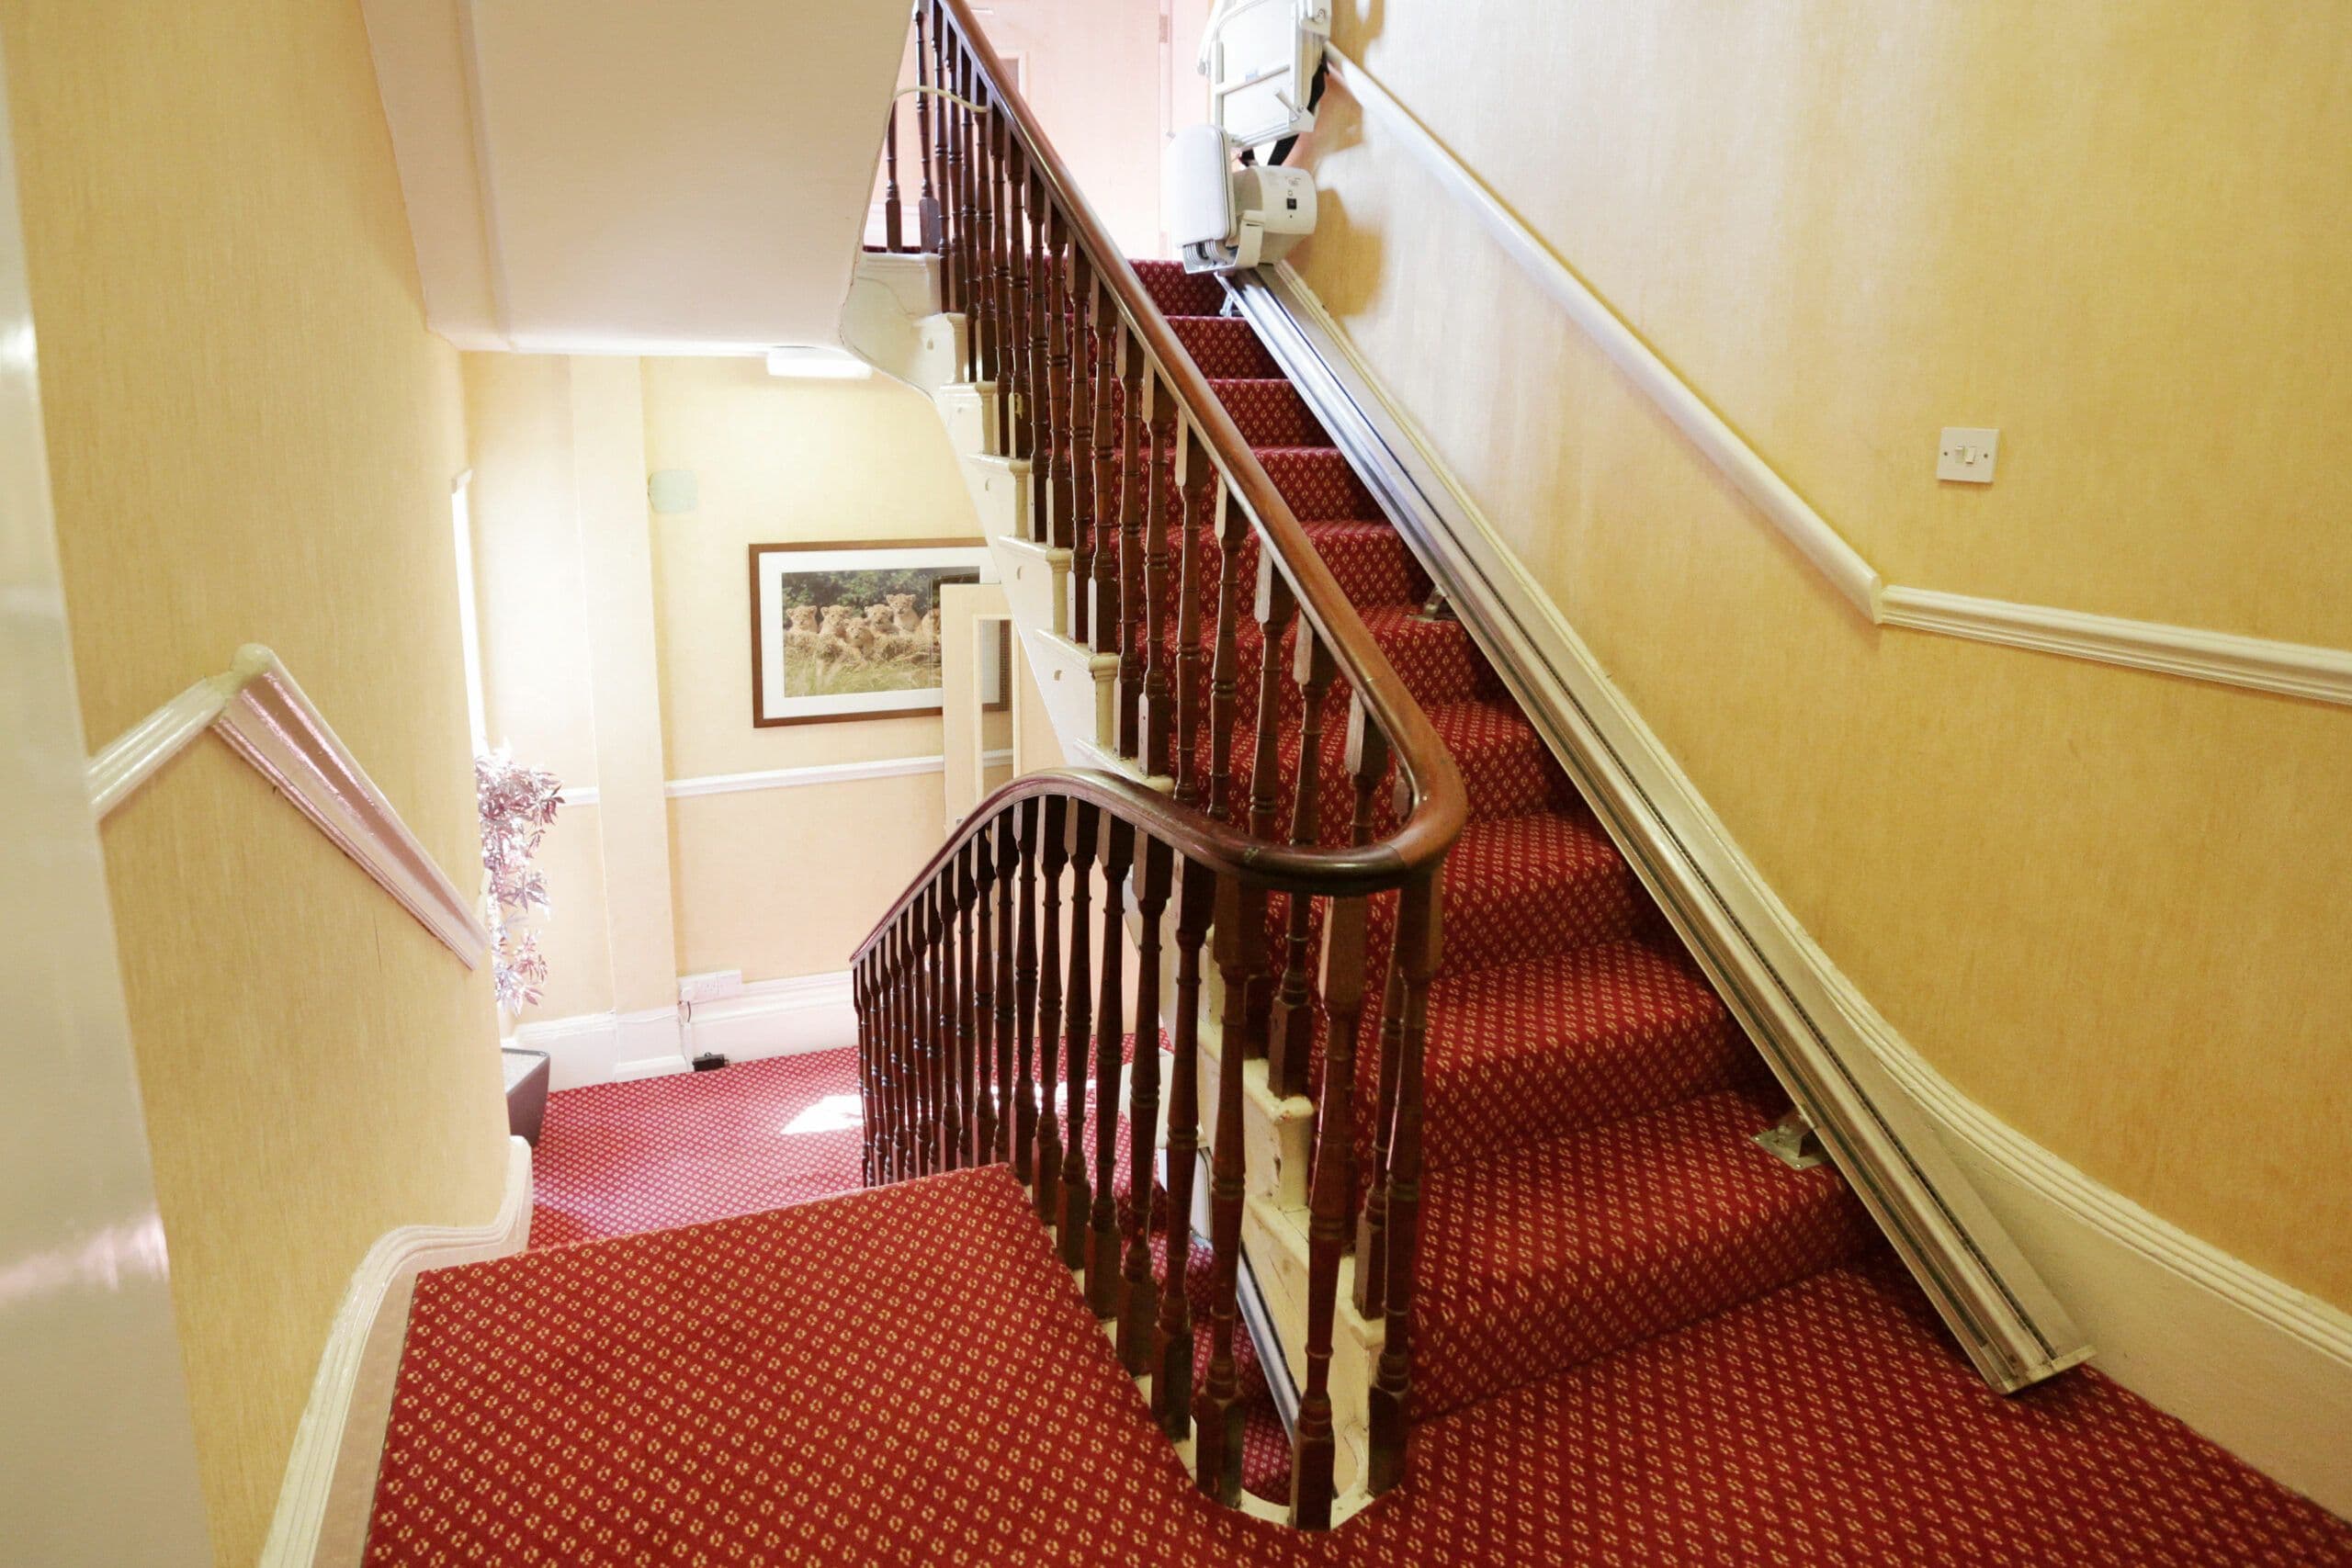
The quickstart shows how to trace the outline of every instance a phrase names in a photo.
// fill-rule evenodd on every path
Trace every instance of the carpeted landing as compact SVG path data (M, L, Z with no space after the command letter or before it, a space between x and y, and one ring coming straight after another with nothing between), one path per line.
M2278 1488L2094 1372L2002 1401L1948 1348L1917 1290L1875 1251L1725 1313L1422 1425L1408 1485L1330 1536L1302 1536L1215 1506L1195 1493L1007 1171L997 1166L798 1206L426 1274L417 1287L368 1552L371 1564L905 1563L2285 1563L2352 1562L2352 1529Z

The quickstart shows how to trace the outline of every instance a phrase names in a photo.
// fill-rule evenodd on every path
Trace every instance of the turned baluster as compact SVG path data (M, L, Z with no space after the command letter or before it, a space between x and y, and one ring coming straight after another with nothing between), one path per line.
M1199 807L1205 795L1198 752L1204 698L1203 679L1206 652L1201 646L1200 622L1207 554L1197 536L1212 523L1216 476L1197 427L1188 420L1182 422L1182 456L1180 460L1180 581L1175 658L1174 796L1180 804Z
M1392 957L1387 972L1381 1011L1377 1103L1373 1111L1373 1141L1369 1168L1364 1172L1363 1199L1358 1213L1354 1281L1355 1305L1359 1315L1369 1321L1381 1315L1385 1309L1388 1248L1388 1178L1402 1039L1402 976Z
M1179 877L1174 1007L1171 1023L1172 1066L1168 1124L1166 1262L1159 1303L1152 1392L1153 1409L1161 1429L1172 1441L1190 1437L1194 1337L1187 1290L1195 1170L1199 1149L1199 1015L1202 1003L1201 952L1214 902L1216 878L1206 869L1187 861Z
M954 159L958 210L957 238L959 290L966 319L966 379L976 383L982 378L980 346L984 305L978 271L979 259L978 235L978 168L974 142L978 116L973 107L973 61L959 46L955 57L955 88L964 102L955 105L956 132Z
M1143 542L1142 581L1144 664L1139 726L1142 766L1148 777L1170 777L1176 728L1173 650L1167 646L1168 615L1170 608L1169 573L1170 496L1175 486L1171 469L1177 458L1178 422L1174 389L1148 371L1146 441L1149 454ZM1177 514L1182 518L1182 497L1179 494Z
M1034 1065L1038 984L1038 953L1036 937L1036 800L1018 801L1007 818L1006 835L1018 859L1018 890L1013 896L1018 923L1012 959L1014 1021L1017 1064L1012 1157L1015 1178L1026 1187L1036 1179L1035 1141L1037 1136L1036 1077Z
M1305 1355L1307 1371L1295 1432L1291 1522L1301 1529L1328 1529L1333 1503L1335 1448L1329 1380L1339 1276L1349 1235L1348 1210L1353 1189L1355 1134L1355 1042L1363 1004L1368 901L1357 897L1330 899L1326 910L1317 984L1325 1004L1328 1030L1317 1108L1316 1142L1309 1178L1308 1296ZM1350 842L1363 846L1371 840L1374 794L1387 765L1387 744L1359 700L1350 709L1347 760L1357 787Z
M943 960L946 1004L942 1025L951 1054L953 1081L949 1092L948 1120L944 1127L947 1168L959 1168L971 1163L971 1140L974 1095L974 1064L970 1006L970 918L971 910L967 845L959 849L947 863Z
M885 941L886 964L890 979L886 994L886 1046L889 1055L889 1077L886 1111L888 1134L886 1178L896 1182L910 1174L907 1155L907 1120L910 1100L907 1068L909 1051L905 1028L907 996L910 982L903 950L904 918L903 914L894 922Z
M1117 1348L1123 1367L1139 1376L1154 1370L1156 1301L1150 1267L1149 1242L1160 1097L1159 1063L1161 920L1169 897L1173 856L1168 846L1147 837L1136 871L1137 957L1133 1032L1136 1041L1129 1101L1130 1201L1126 1221ZM1171 1258L1182 1231L1172 1215L1167 1234Z
M1272 553L1261 546L1254 612L1261 629L1261 663L1252 763L1250 834L1264 840L1273 836L1279 809L1279 744L1283 639L1295 608L1291 586L1275 563Z
M1310 933L1314 900L1305 893L1288 895L1287 925L1279 981L1275 988L1269 1033L1269 1084L1273 1094L1287 1096L1306 1093L1313 1021L1313 993L1309 983ZM1302 619L1296 636L1292 669L1305 703L1300 735L1300 759L1293 796L1291 842L1300 846L1313 846L1319 832L1319 782L1324 705L1335 670L1329 645Z
M1239 809L1233 786L1233 740L1238 720L1238 632L1240 612L1239 573L1242 549L1249 530L1246 517L1228 489L1220 484L1217 494L1220 569L1209 699L1210 761L1208 799L1212 814L1229 824L1236 819Z
M1000 98L992 108L990 141L991 264L994 269L997 361L995 393L999 450L1011 457L1019 456L1019 400L1026 395L1022 378L1025 337L1018 305L1023 290L1017 282L1012 261L1017 246L1017 220L1011 206L1012 192L1016 188L1011 178L1012 139L1009 115Z
M1004 221L1000 138L1001 107L993 93L983 86L978 100L984 107L976 136L978 164L979 257L978 262L985 318L983 377L989 383L994 412L994 440L991 450L1002 452L1010 423L1004 403L1010 380L1006 352L1008 336L1005 303L1005 277L1001 260Z
M996 1076L997 1039L995 1026L997 1008L993 933L996 871L989 833L975 833L971 841L973 888L966 928L969 940L965 960L967 979L966 991L975 1065L975 1097L972 1106L974 1163L989 1163L995 1156L1001 1079Z
M948 990L943 939L943 901L941 883L935 879L922 895L924 928L918 961L922 972L924 1013L920 1048L924 1076L924 1121L921 1132L921 1168L926 1174L944 1168L942 1154L947 1120L947 1090L952 1078L952 1032L944 1026Z
M1046 237L1046 254L1043 305L1046 337L1044 382L1040 396L1046 420L1045 435L1038 451L1043 471L1033 468L1033 494L1044 509L1045 526L1039 536L1054 548L1068 549L1073 547L1071 468L1069 459L1071 351L1065 255L1066 237L1059 210L1047 205L1041 177L1037 183L1035 209L1046 216L1040 227Z
M1059 1083L1059 1057L1064 1027L1062 993L1062 875L1068 861L1068 801L1057 795L1045 800L1038 810L1035 857L1042 861L1043 905L1037 926L1041 940L1035 1033L1040 1057L1037 1084L1038 1121L1034 1197L1039 1217L1050 1226L1058 1221L1060 1172L1064 1157L1057 1103Z
M964 279L964 215L961 199L960 107L950 97L940 97L934 104L942 230L943 304L947 310L967 313L966 368L968 378L968 299ZM950 95L959 90L950 41L950 27L941 8L933 7L933 40L934 68L932 80Z
M1117 646L1119 663L1116 683L1116 749L1121 756L1134 761L1141 758L1140 717L1144 658L1141 632L1145 620L1143 554L1146 486L1150 468L1141 445L1147 417L1145 401L1149 390L1139 344L1129 335L1124 336L1119 369L1121 386L1119 449L1121 478L1119 525L1119 602L1122 615Z
M1095 367L1100 350L1088 318L1088 305L1093 294L1093 270L1082 249L1071 247L1069 259L1069 298L1068 301L1072 363L1066 404L1069 429L1065 460L1072 499L1067 524L1073 555L1069 565L1067 622L1068 636L1083 646L1091 646L1090 622L1091 566L1095 549L1092 414Z
M1087 618L1091 649L1098 653L1116 653L1120 625L1117 583L1119 534L1119 479L1117 460L1123 422L1116 393L1118 368L1127 351L1126 327L1117 315L1114 300L1098 274L1094 290L1094 400L1091 429L1094 444L1092 455L1094 511L1090 520L1094 536L1088 589L1091 595Z
M921 91L914 93L920 170L920 193L918 202L919 247L929 254L944 252L939 205L934 188L932 92ZM918 6L915 16L915 64L917 87L927 87L934 81L928 42L930 4Z
M1401 1034L1393 1134L1388 1159L1387 1248L1384 1338L1370 1393L1370 1449L1367 1489L1378 1495L1402 1482L1408 1468L1411 1304L1417 1253L1421 1132L1421 1092L1429 985L1437 969L1441 942L1440 879L1434 871L1400 889L1393 968L1401 973Z
M1040 545L1053 544L1051 500L1057 468L1053 412L1056 390L1051 352L1051 333L1059 296L1049 266L1047 205L1041 178L1024 155L1023 169L1028 248L1021 271L1031 286L1028 324L1027 374L1030 474L1028 536Z
M852 967L853 1004L855 1012L861 1109L861 1186L875 1185L873 1141L877 1120L875 1114L872 1001L867 983L868 970L866 961L860 959Z
M1251 1054L1248 991L1262 964L1266 932L1265 891L1227 874L1217 879L1214 947L1224 990L1217 1100L1210 1182L1212 1269L1210 1322L1211 1355L1206 1376L1194 1398L1195 1475L1199 1489L1229 1506L1238 1506L1240 1489L1242 1421L1234 1347L1238 1317L1238 1281L1245 1172L1243 1148L1243 1063Z
M1092 1027L1090 952L1093 876L1102 815L1098 807L1079 801L1070 814L1069 855L1072 873L1064 1038L1067 1060L1066 1134L1061 1178L1062 1208L1057 1231L1060 1258L1071 1270L1084 1269L1087 1260L1087 1234L1091 1204L1084 1137L1086 1116L1088 1043Z
M1013 902L1016 859L1013 811L1004 810L989 830L996 839L994 857L996 866L993 974L996 1111L995 1131L989 1156L991 1160L1009 1161L1013 1158L1015 1120L1023 1103L1014 1084L1017 1004ZM1025 1153L1020 1164L1025 1168Z
M1098 1319L1112 1317L1119 1304L1120 1258L1115 1181L1116 1137L1125 1039L1124 892L1134 852L1134 829L1129 823L1105 813L1103 827L1102 896L1098 949L1100 992L1096 1011L1095 1163L1086 1284L1087 1302Z
M903 221L899 173L899 101L894 96L890 101L886 120L885 157L885 249L892 254L903 250Z

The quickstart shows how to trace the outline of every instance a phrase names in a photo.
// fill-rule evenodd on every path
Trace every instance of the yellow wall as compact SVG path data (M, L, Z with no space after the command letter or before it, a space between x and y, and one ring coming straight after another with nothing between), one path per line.
M648 470L691 470L697 502L690 511L650 514L663 772L671 780L942 753L941 720L932 716L761 728L751 725L748 551L752 543L977 536L977 520L940 419L923 396L893 380L799 381L772 378L755 358L649 358L639 364ZM939 843L945 816L940 773L676 799L668 803L670 876L679 974L738 968L752 981L840 970L878 915ZM566 361L543 355L466 355L477 560L490 734L576 787L594 787L596 712L579 644L580 575ZM541 931L552 974L546 998L526 1023L613 1007L605 900L655 896L637 886L607 886L597 843L598 806L569 805L540 854L556 908Z
M2294 6L1939 4L1892 12L1799 0L1750 7L1486 3L1343 9L1339 37L1894 582L2352 647L2352 477L2336 448L2352 417L2352 197L2340 150L2352 141L2352 35L2328 9ZM1303 273L1800 918L1878 1006L1960 1087L2045 1145L2163 1215L2290 1282L2352 1307L2352 1228L2319 1176L2351 1167L2352 839L2342 816L2352 721L2341 709L1861 625L1381 132L1334 91L1313 157L1325 204ZM1937 485L1931 468L1942 424L1998 426L2000 478L1990 489Z
M106 739L254 638L276 647L440 863L465 882L477 854L456 620L448 487L464 462L456 355L424 331L407 229L356 6L288 0L181 8L109 0L7 0L5 27L60 536L87 732ZM110 886L215 1544L224 1564L254 1559L329 1321L354 1267L378 1235L402 1223L481 1224L498 1208L505 1131L489 990L220 744L202 741L106 824Z

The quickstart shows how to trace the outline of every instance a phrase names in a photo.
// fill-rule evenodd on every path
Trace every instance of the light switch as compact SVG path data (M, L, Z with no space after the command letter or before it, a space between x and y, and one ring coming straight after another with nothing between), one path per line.
M1946 427L1941 433L1936 475L1939 480L1988 484L1993 481L1999 433L1996 429Z

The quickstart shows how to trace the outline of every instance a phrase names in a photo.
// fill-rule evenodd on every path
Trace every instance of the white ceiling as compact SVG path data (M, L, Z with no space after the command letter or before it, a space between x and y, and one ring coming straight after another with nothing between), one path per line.
M553 352L740 352L782 344L833 344L857 254L886 115L910 26L905 0L362 0L422 275L428 324L462 347Z

